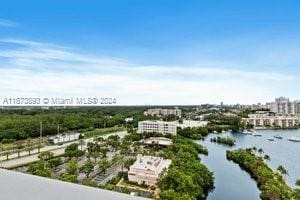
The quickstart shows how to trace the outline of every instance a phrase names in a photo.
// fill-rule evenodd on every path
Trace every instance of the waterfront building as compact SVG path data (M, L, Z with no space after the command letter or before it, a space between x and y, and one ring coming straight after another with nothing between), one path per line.
M256 128L269 127L277 127L286 128L298 126L300 125L300 116L292 115L272 115L268 113L260 113L258 114L251 114L246 118L242 119L247 123L248 123L252 125Z
M178 108L170 109L155 108L153 109L149 109L143 113L146 115L157 116L163 116L174 115L180 118L182 114L182 111L179 109Z
M128 180L132 182L135 182L139 184L143 184L151 186L156 184L157 181L161 172L169 167L171 163L171 159L164 159L160 157L148 156L144 156L139 154L138 156L137 154L137 159L133 165L130 168L128 172Z
M145 121L139 121L138 124L138 133L156 133L167 134L176 135L177 133L177 122L168 122L153 120L147 120Z

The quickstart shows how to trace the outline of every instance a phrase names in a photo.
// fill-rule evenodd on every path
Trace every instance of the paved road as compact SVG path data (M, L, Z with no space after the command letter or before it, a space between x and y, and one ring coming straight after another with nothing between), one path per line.
M17 153L9 156L11 157L9 158L15 158L7 161L5 156L3 160L3 157L0 158L0 167L5 168L12 168L17 166L26 164L39 160L38 157L39 154L30 155L26 155L29 153L27 152L23 152L21 155L24 157L17 158ZM54 145L48 146L41 148L41 152L48 151L50 151L54 153L54 155L61 155L63 154L66 147L67 146L70 144L78 142L79 141L76 141L72 142L66 143L62 145ZM123 138L127 133L127 131L122 131L120 132L112 133L102 136L105 139L111 135L117 135L121 138ZM87 138L89 139L85 139L85 143L89 143L88 142L93 140L93 138ZM85 147L87 146L83 146L83 149L87 148ZM37 150L34 152L37 153Z

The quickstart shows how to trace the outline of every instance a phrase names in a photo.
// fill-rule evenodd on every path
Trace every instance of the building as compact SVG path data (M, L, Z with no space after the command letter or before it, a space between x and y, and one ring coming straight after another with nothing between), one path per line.
M134 120L133 117L128 117L127 119L126 117L124 121L127 122L125 123L132 122Z
M266 103L266 107L272 112L279 114L285 114L300 115L300 101L290 101L289 98L283 97L278 97L280 98L276 98L274 102L272 102Z
M157 116L163 116L174 115L180 118L181 118L182 112L181 110L177 108L171 109L153 108L155 109L149 109L143 113L146 115Z
M1 199L4 200L83 200L81 199L96 200L102 199L109 200L141 200L147 198L138 197L116 192L91 187L87 187L82 185L46 178L8 170L0 169L0 185L1 191L6 191L1 193Z
M183 129L186 128L204 127L205 126L208 124L208 121L204 121L190 120L183 120L182 123L178 123L177 126Z
M152 120L149 120L145 121L139 121L138 124L138 133L160 133L165 135L166 134L176 135L177 133L177 122L168 122Z
M129 171L128 172L128 180L132 182L135 182L139 184L143 184L151 186L156 184L157 181L161 172L169 167L171 163L171 161L172 160L160 158L162 157L146 156L138 155L137 158L136 162L131 166Z
M73 141L78 140L80 139L80 135L82 134L79 133L75 133L71 134L60 134L53 136L49 137L48 139L49 143L54 144L60 144ZM83 137L83 134L82 135Z
M250 124L254 126L255 128L266 127L278 127L285 128L299 126L300 124L300 116L290 115L271 115L268 113L263 113L259 114L251 114L250 113L249 118L244 118L245 122Z
M148 145L157 145L155 144L162 146L169 146L173 144L172 140L168 138L162 137L152 137L145 139L141 140L141 143Z

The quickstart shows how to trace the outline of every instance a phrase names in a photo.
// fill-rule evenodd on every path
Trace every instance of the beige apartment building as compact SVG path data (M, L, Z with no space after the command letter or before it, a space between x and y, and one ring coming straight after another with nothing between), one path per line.
M250 113L249 118L244 118L244 120L245 122L250 124L257 128L260 127L280 127L285 128L299 126L300 124L300 116L292 115L270 115L266 113L264 114L251 114Z
M157 181L161 172L169 167L172 161L168 159L164 159L160 157L148 156L143 156L139 154L135 163L131 166L129 171L128 172L128 180L132 182L135 182L139 184L143 184L151 186L156 184Z
M175 135L177 134L177 122L169 122L154 120L148 120L144 121L139 121L138 124L138 133L160 133L164 135L168 134Z

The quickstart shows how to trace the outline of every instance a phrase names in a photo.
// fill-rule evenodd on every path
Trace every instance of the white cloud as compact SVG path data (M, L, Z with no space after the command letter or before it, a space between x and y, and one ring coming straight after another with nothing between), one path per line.
M0 17L0 28L1 26L4 27L16 27L18 24L17 23L10 20L2 19Z
M171 67L161 66L140 66L122 59L93 56L78 52L73 48L64 47L56 45L20 40L1 40L0 42L17 44L17 47L10 49L4 49L0 50L0 57L5 59L0 65L0 96L42 96L59 97L82 96L100 96L117 97L119 104L187 104L216 103L222 101L229 103L254 103L258 101L266 100L278 94L277 86L293 83L297 81L293 76L272 72L248 71L224 68L223 66L208 67L200 65L196 67L178 66Z

